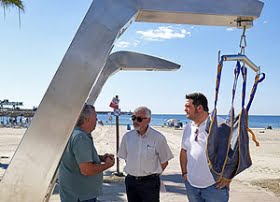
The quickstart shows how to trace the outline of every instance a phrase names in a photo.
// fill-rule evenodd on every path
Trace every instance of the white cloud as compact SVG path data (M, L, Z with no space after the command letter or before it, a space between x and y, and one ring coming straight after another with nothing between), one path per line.
M188 35L190 35L192 34L184 29L173 28L172 26L167 26L165 27L158 27L157 29L153 29L144 31L136 31L136 33L141 35L144 40L156 41L160 41L165 40L177 38L184 38Z
M127 41L119 40L121 41L117 41L115 45L116 47L120 48L135 47L141 42L137 40L131 41Z
M236 29L237 28L230 27L232 28L229 28L225 29L228 31L232 31Z
M265 24L266 24L269 22L267 21L262 22Z

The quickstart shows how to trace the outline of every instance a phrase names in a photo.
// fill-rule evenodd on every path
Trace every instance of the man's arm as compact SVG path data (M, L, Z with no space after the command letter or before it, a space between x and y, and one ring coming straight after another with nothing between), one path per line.
M117 156L122 159L127 160L127 156L128 152L127 149L126 140L127 132L123 137L121 141L121 142Z
M96 164L92 162L87 162L81 163L79 164L80 172L85 176L91 176L100 173L109 168L113 166L115 162L115 159L109 156L105 159L104 164Z
M182 176L185 181L187 180L187 155L186 150L182 148L180 152L180 164L181 168Z
M158 157L160 162L164 162L159 164L161 164L162 172L164 171L168 164L168 161L172 159L173 157L174 159L174 157L170 148L168 145L166 140L164 136L163 136L162 140L160 142L157 146L156 149L157 154L158 152Z
M161 163L162 171L163 172L167 166L168 165L168 161L167 161L163 163Z

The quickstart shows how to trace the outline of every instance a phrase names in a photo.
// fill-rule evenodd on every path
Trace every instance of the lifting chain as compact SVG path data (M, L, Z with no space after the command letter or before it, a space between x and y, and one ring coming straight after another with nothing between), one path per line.
M245 31L246 33L246 26L243 27L243 32L241 36L240 43L239 47L240 45L240 53L241 55L245 55L245 49L247 45Z

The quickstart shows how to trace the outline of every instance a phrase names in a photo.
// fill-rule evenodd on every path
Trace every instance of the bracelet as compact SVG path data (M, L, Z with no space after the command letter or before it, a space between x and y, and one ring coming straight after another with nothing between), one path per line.
M183 172L185 173L182 173L182 177L187 174L187 172Z

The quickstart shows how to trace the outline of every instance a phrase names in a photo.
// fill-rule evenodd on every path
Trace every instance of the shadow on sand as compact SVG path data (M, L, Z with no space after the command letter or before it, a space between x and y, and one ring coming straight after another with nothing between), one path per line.
M102 195L99 198L98 196L98 201L116 201L120 202L122 201L126 201L126 195L125 188L124 177L118 177L114 176L112 172L106 171L104 174L103 191ZM59 194L59 184L56 184L52 194L55 195Z
M175 183L182 184L182 186L179 186L175 185L177 186L165 185L165 187L167 192L175 193L179 194L186 195L186 190L180 174L164 175L164 173L161 177L162 180L166 182L167 181L169 181Z
M99 201L119 201L117 202L127 201L126 198L126 193L125 186L124 177L118 177L114 176L112 172L108 171L107 170L104 174L103 192L101 196L99 197ZM161 179L166 182L168 181L178 184L176 183L181 184L181 186L175 185L165 185L166 191L169 192L179 194L186 195L186 191L180 174L174 174L172 175L163 175L162 174ZM52 194L59 194L59 188L57 184Z

